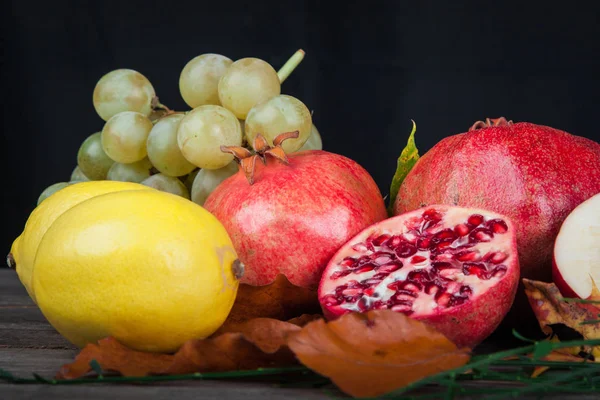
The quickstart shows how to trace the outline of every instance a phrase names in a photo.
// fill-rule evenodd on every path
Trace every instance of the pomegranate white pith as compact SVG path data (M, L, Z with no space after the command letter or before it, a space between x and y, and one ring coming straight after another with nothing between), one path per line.
M563 296L586 299L592 295L594 285L600 289L600 193L582 203L571 212L562 225L556 240L554 250L553 279Z
M363 312L374 309L391 309L418 319L427 320L459 345L474 346L490 334L498 325L512 304L518 283L519 269L515 230L511 222L503 216L483 210L434 205L382 221L363 231L340 249L330 262L323 275L319 289L319 299L326 317L333 318L352 311Z

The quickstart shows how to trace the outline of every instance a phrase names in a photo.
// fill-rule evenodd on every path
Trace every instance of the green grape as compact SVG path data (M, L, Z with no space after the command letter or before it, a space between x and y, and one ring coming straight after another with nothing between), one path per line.
M169 176L181 176L187 174L197 167L186 160L178 146L177 139L177 131L180 123L184 116L183 114L172 114L159 120L151 130L147 140L147 151L148 157L156 169L162 173Z
M273 139L282 133L294 131L299 131L299 137L295 139L289 139L283 142L282 147L286 153L294 152L300 149L307 140L311 133L312 120L310 111L301 101L291 96L285 95L280 95L271 98L268 100L253 107L248 114L245 123L245 134L248 142L251 146L255 136L260 132L272 146Z
M56 183L49 186L45 189L43 191L40 195L37 201L37 205L38 205L44 200L60 190L72 184L72 182L58 182L60 183Z
M134 163L126 164L115 162L109 170L107 176L107 180L139 183L150 177L150 170L152 166L147 158Z
M233 160L233 155L221 151L221 146L242 146L242 135L239 121L232 112L218 105L204 105L196 108L187 114L179 124L177 136L178 145L184 157L199 168L216 169L224 167Z
M209 53L198 56L189 61L182 70L179 80L179 86L180 92L186 104L193 108L206 104L220 105L218 94L218 84L220 79L232 63L232 60L222 55Z
M254 58L243 58L233 63L221 78L218 85L218 93L221 104L232 112L240 119L245 119L251 108L260 103L272 97L280 94L281 90L281 85L277 73L270 64L260 59Z
M214 170L200 169L194 180L191 191L191 200L197 204L202 206L212 191L222 182L229 177L237 173L239 168L236 162L233 162L222 168Z
M93 94L93 103L97 113L103 120L107 121L112 117L117 114L124 111L130 111L139 112L147 116L152 112L152 101L156 97L154 88L145 76L135 70L127 69L117 69L106 74L97 82Z
M300 149L299 151L310 150L322 150L323 148L322 144L322 140L319 132L314 124L312 124L311 134L310 134L308 139Z
M71 174L70 181L88 181L90 180L81 170L79 166L75 167Z
M200 169L195 169L195 170L191 172L187 175L184 177L183 181L184 184L190 193L191 193L192 187L194 180L198 173L199 173Z
M132 163L141 160L147 156L146 142L153 125L149 118L140 113L131 111L126 111L115 115L108 121L104 125L101 135L102 146L107 155L113 160L120 163Z
M78 167L85 176L91 180L105 180L108 171L114 162L106 153L102 147L101 136L101 132L96 132L84 140L79 149L77 156Z
M151 187L156 189L160 191L171 193L188 199L190 198L188 189L185 186L178 178L165 175L159 173L151 176L140 183L143 185Z

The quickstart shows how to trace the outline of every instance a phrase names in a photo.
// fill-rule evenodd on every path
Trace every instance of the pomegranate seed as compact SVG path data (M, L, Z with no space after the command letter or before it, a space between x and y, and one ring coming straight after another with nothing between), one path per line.
M447 248L451 246L452 244L452 242L450 241L443 241L437 245L437 249L438 251L442 251Z
M487 222L487 227L495 233L500 234L506 233L508 231L508 227L505 221L504 221L500 219L494 219Z
M443 307L447 307L452 297L452 295L448 293L441 293L438 298L437 294L436 297L436 301L438 305Z
M377 279L382 280L386 278L388 274L384 273L378 273L371 277L371 279Z
M357 261L355 258L351 257L345 257L339 264L340 266L345 267L351 267L358 262Z
M433 269L440 270L451 268L453 268L452 264L451 264L448 262L433 262L431 265Z
M493 232L485 228L478 228L474 230L473 230L469 236L470 239L474 241L481 242L487 242L491 241L493 237Z
M418 249L423 251L425 250L429 250L432 244L432 241L430 237L422 237L417 240L417 247Z
M414 298L412 295L408 295L404 294L400 293L402 294L395 295L393 298L394 301L400 303L405 303L412 304L413 300L414 302Z
M372 296L373 295L375 291L375 287L370 287L364 290L364 295L368 296Z
M460 237L462 237L466 235L470 232L471 229L465 224L460 224L456 226L455 225L454 232Z
M332 295L328 295L322 298L322 302L326 304L324 305L331 306L340 304L340 300L336 297Z
M441 287L433 283L430 283L425 286L425 293L430 295L437 294L437 292L441 290Z
M371 286L372 285L374 286L379 284L380 282L381 284L382 279L376 279L370 278L372 279L368 279L361 282L362 284Z
M392 262L379 267L377 270L378 273L383 274L388 274L397 270L401 268L404 265L400 262L398 261L396 262Z
M472 290L469 286L463 285L460 289L460 294L466 294L470 295L472 294Z
M362 311L366 311L368 309L367 302L367 301L364 297L360 299L357 304L360 310Z
M380 265L389 263L395 259L394 255L390 253L381 252L377 252L372 255L371 256L371 260L372 258L373 262Z
M501 278L502 277L506 274L507 268L505 265L500 265L496 267L495 267L493 271L492 272L492 276L497 278Z
M415 269L408 274L407 279L408 281L420 283L422 284L431 280L431 279L427 271L423 269Z
M462 262L469 261L477 261L481 258L479 253L477 252L479 251L473 251L465 252L467 251L463 251L456 254L456 258L457 260Z
M352 288L360 286L360 284L355 280L351 280L346 282L347 287L351 287Z
M487 271L484 264L470 263L465 263L463 266L463 273L466 275L476 275L477 277L481 279L486 280L490 279L490 276Z
M367 264L365 265L360 267L354 270L353 272L357 274L368 272L373 270L376 266L372 264Z
M412 304L398 304L391 307L392 312L393 311L400 312L408 312L412 311Z
M441 241L449 240L453 241L452 240L456 239L457 236L455 232L451 229L445 229L440 231L434 235L434 238Z
M361 256L357 261L355 266L361 266L371 262L371 258L369 256L365 255L366 256Z
M368 249L365 243L358 243L352 246L352 250L356 251L357 252L366 252Z
M427 221L433 221L438 222L444 217L441 213L434 209L429 209L423 212L423 219Z
M401 289L396 292L396 296L401 296L399 295L407 296L411 298L415 298L417 297L417 293L409 290L403 289ZM412 299L407 299L410 300Z
M405 282L402 281L394 281L387 285L387 288L395 291L396 290Z
M489 252L491 253L487 253L483 258L483 262L490 262L494 264L498 264L504 261L508 256L508 255L502 252Z
M423 262L427 260L427 258L422 256L414 256L413 258L412 256L411 263L414 264L418 264Z
M406 258L410 257L416 253L417 249L413 245L408 243L405 243L395 248L395 252L398 258Z
M383 234L372 240L373 245L378 246L382 246L391 236L388 234Z
M371 307L373 309L387 309L388 307L389 306L385 303L381 301L377 301L373 303Z
M421 287L419 284L412 283L408 282L410 283L406 283L403 287L403 290L413 292L411 293L416 293L420 291Z
M373 243L371 241L367 240L367 242L365 244L368 250L373 251L375 251Z
M483 223L484 219L483 215L475 214L469 217L467 222L471 225L475 227L476 227Z
M393 236L386 242L386 246L393 249L394 248L400 245L405 240L400 236Z
M468 301L468 297L460 296L452 296L452 297L449 302L448 307L457 306L463 304L467 299Z
M338 295L349 286L346 285L342 285L338 287L335 290L336 294Z
M351 270L345 270L341 271L337 271L333 273L330 277L333 280L339 279L340 278L346 276L352 272Z
M451 268L453 269L445 269L440 271L439 274L442 278L447 279L453 280L455 278L462 273L461 272L461 271L457 269Z

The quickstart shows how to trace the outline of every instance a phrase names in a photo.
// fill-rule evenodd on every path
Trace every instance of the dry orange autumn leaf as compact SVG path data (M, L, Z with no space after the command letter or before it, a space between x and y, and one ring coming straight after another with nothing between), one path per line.
M599 320L600 309L598 305L572 302L566 302L555 284L523 279L523 281L528 299L543 332L549 335L553 333L553 326L558 325L565 325L578 332L582 335L584 339L596 339L600 338L600 323L589 323L589 321ZM592 353L593 349L589 347L582 347L581 350L587 353Z
M229 325L235 325L256 318L271 318L279 320L287 320L305 314L317 314L321 312L316 290L296 286L291 284L284 275L280 274L271 284L263 286L253 286L245 284L240 284L234 305L226 321L217 333L230 331Z
M234 331L223 332L202 340L191 340L185 343L179 351L173 355L138 352L125 347L113 338L102 339L96 344L89 344L80 352L73 363L64 365L57 375L57 379L72 379L80 377L91 371L90 360L96 360L103 370L117 372L124 376L141 376L157 374L181 374L197 372L208 372L255 369L261 367L276 367L297 364L297 360L286 345L286 335L291 332L299 331L302 325L321 317L306 315L286 322L267 318L258 318L233 326Z
M387 310L377 310L363 314L353 313L347 314L334 321L326 323L322 320L311 322L302 329L289 334L288 345L302 363L316 372L329 378L343 391L355 397L371 397L380 395L405 386L424 377L461 366L468 362L470 355L468 349L459 349L443 335L421 322L399 313Z

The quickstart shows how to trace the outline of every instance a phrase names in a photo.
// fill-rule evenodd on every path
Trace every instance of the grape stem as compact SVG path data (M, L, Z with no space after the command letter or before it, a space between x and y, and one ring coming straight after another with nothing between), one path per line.
M281 67L277 73L278 77L279 77L280 83L283 83L290 75L301 62L304 58L305 54L304 50L299 49L291 56L285 64Z
M166 111L166 115L169 115L175 112L172 110L170 108L163 104L159 102L159 98L156 96L152 99L151 106L152 108L156 110L157 109L162 109Z

